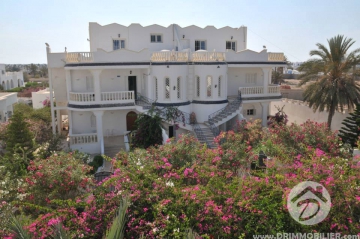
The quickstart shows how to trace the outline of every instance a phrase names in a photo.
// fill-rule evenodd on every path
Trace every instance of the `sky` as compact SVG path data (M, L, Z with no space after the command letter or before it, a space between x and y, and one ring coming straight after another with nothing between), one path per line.
M255 0L238 0L234 1L226 0L180 0L174 1L146 0L142 1L134 0L18 0L0 0L0 63L13 64L46 63L46 53L45 42L49 43L53 52L63 52L65 47L71 52L89 51L88 34L88 22L97 22L102 25L117 23L127 26L133 23L138 23L144 26L155 24L166 26L175 23L183 27L190 25L196 25L202 27L212 25L218 28L228 26L237 28L243 25L248 26L248 48L259 52L265 44L269 52L284 52L288 59L293 62L304 61L310 58L309 51L316 48L316 43L327 44L327 39L340 34L357 41L351 49L360 48L360 0L354 0Z

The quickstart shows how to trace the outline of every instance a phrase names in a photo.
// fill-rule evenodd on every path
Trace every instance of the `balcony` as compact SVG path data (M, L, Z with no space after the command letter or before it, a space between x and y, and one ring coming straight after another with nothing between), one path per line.
M284 53L273 53L269 52L268 55L268 61L277 61L281 62L285 61Z
M239 90L240 91L243 98L263 98L277 96L281 96L280 90L280 86L278 85L269 85L267 91L265 90L263 86L243 87L240 87Z
M103 104L122 104L133 103L135 102L135 98L134 91L116 91L112 92L101 92L100 95L99 99L97 99L95 92L69 92L69 104L80 105Z
M85 134L71 135L69 136L70 140L70 144L72 145L81 144L89 144L96 143L98 142L97 133L88 133L90 134Z
M69 63L85 63L94 62L94 56L92 52L74 52L70 53L66 53L66 62Z
M201 51L197 51L192 54L192 59L190 59L194 62L210 62L225 61L225 53L221 52L211 52Z
M186 52L181 52L167 51L164 51L160 52L156 52L152 53L151 57L151 61L154 62L187 62L189 59L189 54Z

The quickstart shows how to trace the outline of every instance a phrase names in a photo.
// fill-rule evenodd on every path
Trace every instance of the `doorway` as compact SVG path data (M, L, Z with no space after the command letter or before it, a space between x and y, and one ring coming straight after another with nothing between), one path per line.
M137 114L135 112L131 111L128 114L127 112L126 119L127 131L131 131L136 130L136 126L135 122L137 118Z
M174 136L174 126L169 126L169 138L175 137Z
M134 95L136 101L137 98L137 91L136 76L128 76L128 90L130 91L134 91Z

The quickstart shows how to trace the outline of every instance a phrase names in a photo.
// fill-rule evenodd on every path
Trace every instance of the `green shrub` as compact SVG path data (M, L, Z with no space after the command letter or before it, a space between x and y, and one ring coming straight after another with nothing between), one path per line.
M89 163L89 166L91 166L94 168L89 172L92 174L96 173L97 169L103 165L104 159L101 155L96 155L93 160L93 161Z

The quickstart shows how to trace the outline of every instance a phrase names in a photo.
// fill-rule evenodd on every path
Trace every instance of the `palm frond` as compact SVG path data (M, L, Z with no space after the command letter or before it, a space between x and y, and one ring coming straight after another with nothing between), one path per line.
M29 233L25 230L24 229L22 224L18 218L12 215L8 226L9 228L9 229L13 235L12 239L31 239L31 237Z
M120 202L120 203L116 216L113 221L111 226L110 229L107 234L106 239L123 239L124 237L125 225L127 220L126 213L127 210L130 204L130 199L128 196L124 196Z

